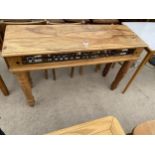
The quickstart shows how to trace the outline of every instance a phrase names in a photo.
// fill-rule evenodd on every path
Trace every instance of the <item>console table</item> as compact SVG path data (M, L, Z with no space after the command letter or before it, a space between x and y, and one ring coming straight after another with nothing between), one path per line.
M148 45L143 41L133 32L126 26L122 25L83 25L63 24L60 25L8 25L6 28L3 46L2 51L2 56L4 57L10 71L15 74L19 82L27 100L30 106L34 106L35 100L32 94L31 86L31 82L29 74L29 71L49 69L67 67L72 67L88 65L93 65L105 63L117 62L124 61L124 62L112 84L111 89L115 89L129 68L133 61L137 60L142 50Z

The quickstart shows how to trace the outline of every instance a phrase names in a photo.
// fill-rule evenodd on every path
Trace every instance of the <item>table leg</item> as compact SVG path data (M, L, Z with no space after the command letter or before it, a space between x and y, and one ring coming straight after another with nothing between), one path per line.
M95 66L95 71L96 73L99 69L100 71L101 65L99 64Z
M74 67L71 67L70 77L73 78L74 74Z
M56 80L56 76L55 69L52 69L53 79L54 80Z
M106 64L103 70L102 75L105 77L108 73L112 65L112 63L107 63L109 64Z
M112 63L112 66L110 67L114 68L116 64L117 63Z
M2 92L5 96L8 96L9 94L9 92L1 76L0 77L0 88Z
M111 90L112 90L116 89L119 83L127 72L133 62L134 61L125 61L124 63L117 74L116 77L111 86Z
M46 69L44 70L45 78L46 79L48 79L48 70Z
M19 73L15 73L18 81L23 91L23 93L24 93L28 103L30 106L34 106L35 101L33 96L32 93L31 85L30 84L28 74L27 72L17 72Z
M83 75L83 66L81 66L80 65L79 70L80 75Z
M33 86L32 79L30 73L31 72L27 72L28 77L30 85L31 85L31 89Z
M123 93L125 93L128 88L137 75L141 70L143 67L153 55L153 53L152 52L148 52L138 67L131 78L128 82L127 84L122 92Z

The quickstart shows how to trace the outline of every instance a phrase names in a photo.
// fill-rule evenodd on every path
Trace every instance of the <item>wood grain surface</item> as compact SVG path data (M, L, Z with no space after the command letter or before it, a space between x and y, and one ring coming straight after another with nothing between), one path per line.
M119 122L116 118L112 116L107 116L109 117L106 117L91 121L77 125L63 129L56 131L50 132L49 135L123 135L125 134Z
M2 56L6 57L13 56L33 55L38 54L61 53L68 52L89 51L109 49L117 49L132 48L145 47L148 45L143 42L139 37L126 26L122 25L80 25L64 24L59 25L8 25L6 28L5 35L2 52Z

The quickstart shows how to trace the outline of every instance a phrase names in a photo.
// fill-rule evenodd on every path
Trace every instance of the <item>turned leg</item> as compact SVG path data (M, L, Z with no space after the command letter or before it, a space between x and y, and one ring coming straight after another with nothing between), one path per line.
M80 75L83 75L83 66L81 66L80 65L79 70Z
M105 77L108 73L112 65L112 63L107 63L109 64L106 64L103 70L102 75Z
M0 77L0 88L2 92L5 96L8 96L9 94L9 92L1 76Z
M52 69L53 79L54 80L56 80L56 76L55 69Z
M46 69L45 71L44 69L45 79L48 79L48 70Z
M136 77L139 72L140 72L143 67L153 55L153 54L154 53L151 52L147 53L147 54L142 61L138 67L129 81L125 87L122 93L125 93L128 88L132 82Z
M116 89L119 83L127 72L133 62L134 61L128 61L124 62L124 63L117 74L116 77L111 86L111 90L112 90Z
M74 67L71 67L70 77L73 78L74 74Z
M35 101L33 96L32 93L31 85L30 84L28 74L27 72L17 72L19 73L15 73L18 81L23 91L23 93L24 93L28 103L30 106L34 106Z
M32 79L30 73L31 72L27 72L27 77L28 75L29 82L31 86L32 88L33 86Z
M96 73L99 69L100 71L101 65L99 63L97 66L96 64L95 71Z

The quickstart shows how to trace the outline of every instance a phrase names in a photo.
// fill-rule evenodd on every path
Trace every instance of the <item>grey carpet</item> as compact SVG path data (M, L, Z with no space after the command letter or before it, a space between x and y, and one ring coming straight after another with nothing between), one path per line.
M45 81L42 71L33 72L31 75L34 83L33 92L36 99L36 104L33 108L28 106L21 90L13 74L8 71L4 62L1 58L0 60L0 73L3 77L11 93L9 97L5 97L0 92L0 127L4 130L6 134L45 134L51 131L71 126L80 123L99 118L110 115L117 117L127 134L138 124L146 120L155 119L155 101L154 97L155 87L155 72L154 68L147 65L129 89L124 96L121 92L127 81L133 72L133 68L131 69L115 91L111 91L109 88L120 66L117 64L114 69L111 69L109 74L105 79L101 75L101 71L97 73L94 72L94 66L84 67L84 76L79 76L77 67L76 70L75 77L72 79L68 76L69 68L56 70L57 76L57 81L53 81L51 71L49 71L49 79Z

